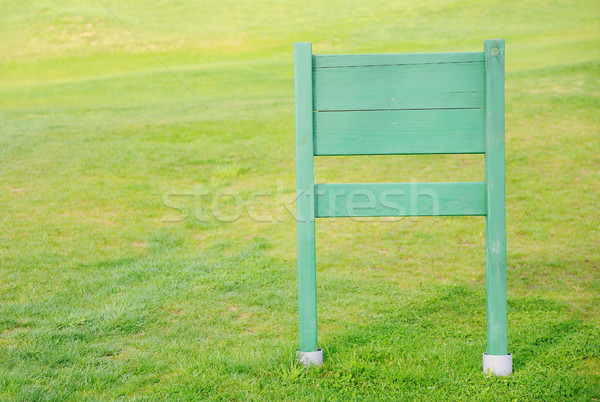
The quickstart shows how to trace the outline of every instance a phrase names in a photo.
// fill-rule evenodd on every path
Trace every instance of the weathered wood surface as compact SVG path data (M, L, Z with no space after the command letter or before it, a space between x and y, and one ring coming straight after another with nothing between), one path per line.
M446 53L415 53L393 54L361 54L339 55L313 55L313 66L316 68L341 67L363 66L386 65L409 64L432 64L451 63L480 62L484 61L484 52L448 52Z
M352 67L320 68L313 69L314 79L314 108L318 111L345 110L414 109L449 108L481 108L484 104L484 62L476 62L428 64L383 65Z
M351 112L322 112L314 113L314 155L357 155L380 154L442 154L465 153L481 153L485 152L484 135L484 109L440 109L436 110L369 111Z
M314 171L313 140L312 47L311 43L296 43L294 49L295 71L295 91L296 185L298 271L299 321L299 346L301 351L312 352L317 348L316 279L315 224L314 195Z
M507 341L507 301L506 268L507 261L506 248L505 189L505 137L504 60L505 55L504 40L486 40L484 45L486 70L485 87L485 104L486 108L485 121L485 180L487 184L487 193L488 213L486 217L486 284L487 306L487 353L493 355L504 355L508 354Z
M454 182L452 183L364 183L342 184L317 184L315 188L316 200L316 217L367 217L390 216L443 216L466 215L486 215L486 185L482 182Z

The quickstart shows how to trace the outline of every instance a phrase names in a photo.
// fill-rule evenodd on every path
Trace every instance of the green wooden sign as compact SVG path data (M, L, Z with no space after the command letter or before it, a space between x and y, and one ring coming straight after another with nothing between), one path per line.
M297 221L299 320L299 360L305 364L322 364L322 352L317 345L315 218L324 217L473 215L485 216L486 237L487 350L483 357L483 370L498 375L509 375L512 371L512 357L507 348L506 232L505 215L504 106L504 40L485 40L484 52L452 53L353 55L312 55L312 43L296 43L294 47L295 80ZM323 155L456 154L485 154L485 182L425 183L388 183L314 184L314 157Z

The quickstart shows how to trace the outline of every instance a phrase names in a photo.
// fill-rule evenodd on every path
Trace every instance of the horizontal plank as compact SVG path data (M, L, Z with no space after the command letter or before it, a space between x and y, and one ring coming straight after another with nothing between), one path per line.
M340 112L314 112L314 155L364 155L387 154L442 154L465 153L485 153L484 134L484 109L442 109L436 110L368 111Z
M404 109L456 108L478 108L484 106L484 62L468 62L466 63L417 64L330 68L313 68L314 102L314 110L321 111L353 110Z
M432 53L378 54L342 55L313 55L313 67L318 68L346 67L355 66L386 65L403 64L424 64L447 63L476 62L484 62L484 52L457 52L453 53Z
M486 215L486 187L484 182L458 182L456 183L381 183L359 184L316 184L315 189L315 217L369 217L392 216L443 216L466 215Z

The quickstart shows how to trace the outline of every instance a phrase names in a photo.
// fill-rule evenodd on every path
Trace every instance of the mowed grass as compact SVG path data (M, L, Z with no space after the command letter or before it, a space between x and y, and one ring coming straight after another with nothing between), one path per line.
M453 1L369 2L305 2L291 6L278 2L104 1L87 2L38 0L0 4L0 398L25 400L134 399L495 399L600 400L600 136L600 7L597 2L475 2ZM294 363L297 343L293 89L292 42L312 40L315 53L358 53L480 51L486 38L506 38L506 130L509 350L514 354L514 375L493 379L481 373L481 355L485 350L485 284L484 223L481 217L356 220L319 220L317 226L319 343L326 353L323 367L306 369ZM316 161L317 182L482 180L484 160L479 156L322 157Z

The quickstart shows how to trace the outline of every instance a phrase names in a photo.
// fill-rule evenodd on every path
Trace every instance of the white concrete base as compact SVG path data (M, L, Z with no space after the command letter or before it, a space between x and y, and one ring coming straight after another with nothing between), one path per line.
M499 376L509 376L512 372L512 354L502 355L488 355L485 353L483 353L483 372L488 375L488 369L490 370L492 375Z
M315 352L309 352L297 351L296 355L299 362L306 366L315 365L321 365L323 361L323 350L318 348Z

